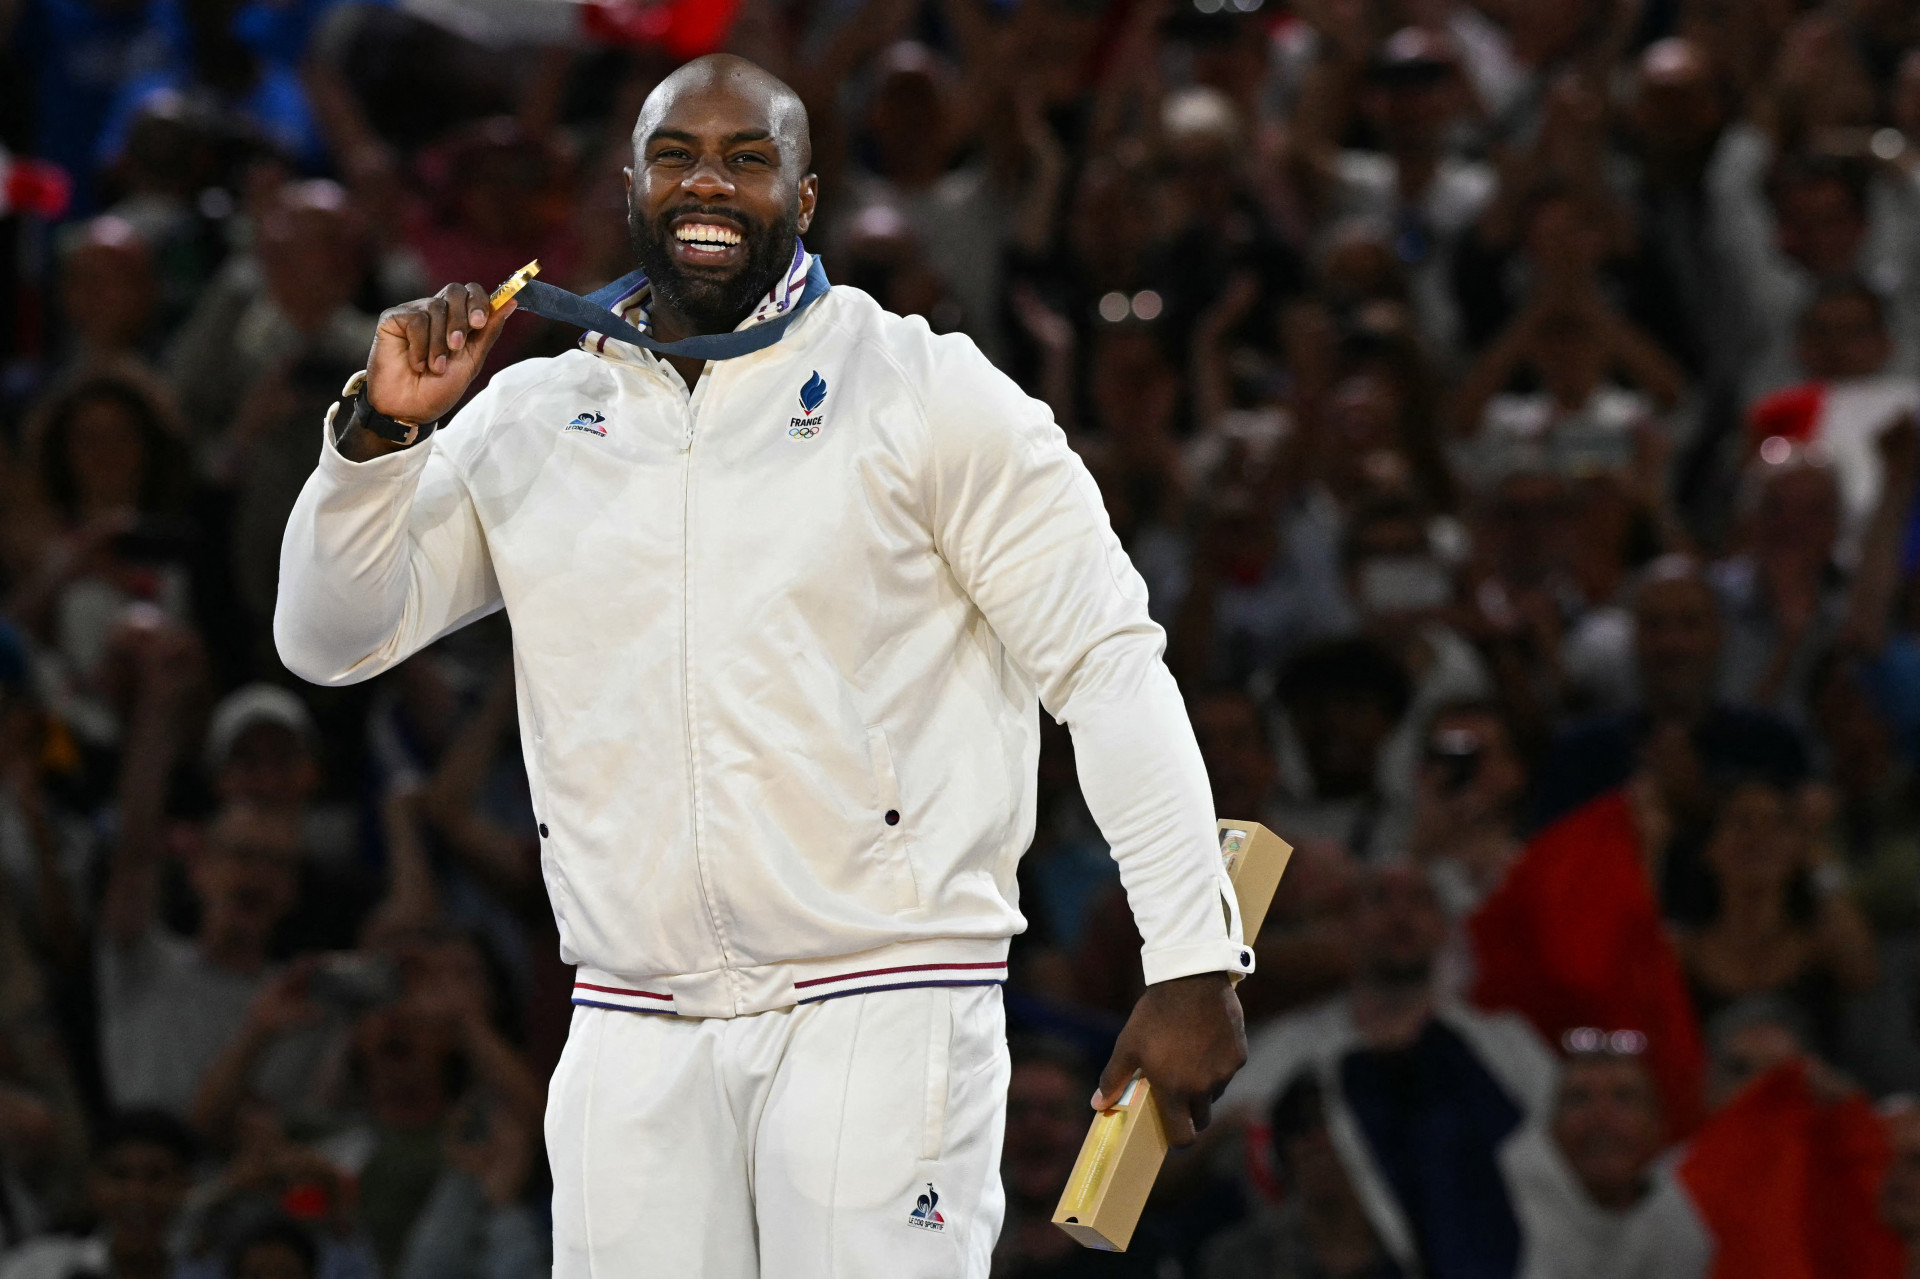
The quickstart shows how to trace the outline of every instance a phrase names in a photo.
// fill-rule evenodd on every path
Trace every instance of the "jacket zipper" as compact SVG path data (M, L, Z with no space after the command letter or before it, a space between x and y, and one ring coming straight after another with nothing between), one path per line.
M691 518L693 449L696 423L694 406L690 394L685 406L685 422L680 449L683 458L682 557L682 657L683 719L687 753L692 834L697 878L703 905L724 967L731 970L733 963L714 903L701 843L701 795L695 731L695 704L693 682L692 625Z

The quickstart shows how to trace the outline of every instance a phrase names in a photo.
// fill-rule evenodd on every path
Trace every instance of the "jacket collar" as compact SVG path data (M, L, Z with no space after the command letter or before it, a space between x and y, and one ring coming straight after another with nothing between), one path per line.
M734 331L742 331L785 314L802 297L814 259L797 238L794 255L787 272L768 292L750 314L737 325ZM651 283L643 272L636 271L589 295L589 299L636 327L650 332ZM580 339L581 349L605 356L609 339L607 335L595 332L584 332ZM625 350L658 358L617 339L610 339Z

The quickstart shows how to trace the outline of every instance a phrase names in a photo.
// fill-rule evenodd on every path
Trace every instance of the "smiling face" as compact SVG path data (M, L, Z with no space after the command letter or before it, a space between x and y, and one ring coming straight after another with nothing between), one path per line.
M654 322L667 334L724 332L735 327L782 276L792 261L796 239L811 223L818 181L808 170L811 161L805 110L789 88L752 64L722 54L692 62L662 83L644 105L634 131L635 163L629 174L629 230L636 256L654 288Z
M1647 1171L1662 1148L1663 1128L1658 1095L1645 1063L1637 1056L1589 1056L1567 1062L1553 1121L1553 1137L1590 1196L1600 1205L1619 1212L1629 1207L1641 1196Z

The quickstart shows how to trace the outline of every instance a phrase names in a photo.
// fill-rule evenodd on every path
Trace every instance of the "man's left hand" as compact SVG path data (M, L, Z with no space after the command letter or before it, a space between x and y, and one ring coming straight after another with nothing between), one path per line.
M1172 1145L1187 1146L1211 1121L1211 1107L1248 1056L1242 1011L1227 973L1219 972L1178 978L1146 987L1121 1033L1091 1103L1097 1111L1115 1104L1128 1081L1139 1071L1151 1084Z

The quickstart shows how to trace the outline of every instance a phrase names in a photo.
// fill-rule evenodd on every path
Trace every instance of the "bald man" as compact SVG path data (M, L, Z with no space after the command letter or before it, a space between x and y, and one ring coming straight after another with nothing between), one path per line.
M461 624L503 607L512 619L521 728L546 877L566 959L578 966L573 1029L548 1095L557 1277L985 1276L1004 1206L997 1169L1009 1071L1000 988L1018 913L1015 869L1033 828L1039 705L1072 727L1086 800L1113 847L1141 934L1146 988L1099 1083L1107 1098L1138 1070L1155 1082L1174 1139L1189 1141L1245 1052L1231 976L1252 968L1218 854L1206 776L1139 579L1113 535L1093 483L1042 405L1024 395L960 335L942 336L827 278L799 240L816 212L805 112L791 90L747 62L719 56L686 65L650 95L635 126L628 208L638 272L597 294L630 337L589 332L577 351L508 367L442 428L503 327L477 283L384 314L365 376L351 383L285 534L275 637L288 668L324 685L366 680Z

